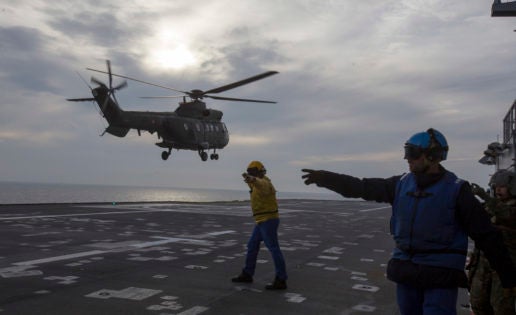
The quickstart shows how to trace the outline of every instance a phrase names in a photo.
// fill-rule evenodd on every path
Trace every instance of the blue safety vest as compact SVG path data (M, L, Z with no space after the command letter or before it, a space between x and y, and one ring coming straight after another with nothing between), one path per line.
M396 243L396 247L393 252L393 258L404 260L410 260L414 263L463 270L467 253L468 238L466 233L459 225L456 219L456 201L463 181L454 174L447 171L439 181L423 190L418 190L414 174L408 173L401 177L397 184L391 220L391 232Z

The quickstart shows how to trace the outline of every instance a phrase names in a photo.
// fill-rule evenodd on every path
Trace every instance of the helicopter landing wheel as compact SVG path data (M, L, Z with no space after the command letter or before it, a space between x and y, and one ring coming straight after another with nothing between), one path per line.
M199 154L201 158L202 161L206 161L208 158L208 154L206 152L202 151L203 152L199 152Z
M214 153L210 155L210 159L213 160L218 160L219 156L218 154Z
M164 151L163 151L161 155L162 159L163 160L167 160L170 155L170 152Z

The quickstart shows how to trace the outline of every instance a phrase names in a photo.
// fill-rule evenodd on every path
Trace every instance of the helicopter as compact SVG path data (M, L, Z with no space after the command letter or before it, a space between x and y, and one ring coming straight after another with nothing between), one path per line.
M222 120L223 112L218 110L207 108L203 98L231 101L265 103L277 103L272 101L236 98L210 95L226 91L270 76L279 73L275 71L268 71L230 84L204 91L197 89L189 91L184 91L148 82L118 74L112 73L110 60L106 60L107 71L85 68L88 70L108 75L108 85L92 76L90 81L98 86L94 88L88 85L93 97L85 98L68 98L67 101L80 102L87 101L96 102L109 125L101 135L102 136L106 133L119 137L125 137L130 129L136 129L140 137L143 130L152 134L156 133L160 142L154 143L159 147L166 149L161 154L162 160L167 160L171 154L172 149L197 151L202 161L206 161L208 157L207 151L213 150L210 156L210 160L218 160L219 156L216 150L224 148L229 142L229 134L226 126ZM142 98L166 98L183 97L182 101L174 112L125 111L120 107L114 92L124 88L128 86L126 80L113 87L113 77L118 77L184 94L177 96L146 97Z

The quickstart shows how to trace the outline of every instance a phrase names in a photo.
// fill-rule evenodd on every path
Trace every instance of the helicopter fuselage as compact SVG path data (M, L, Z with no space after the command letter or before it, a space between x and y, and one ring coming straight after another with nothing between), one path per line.
M140 132L147 131L152 134L156 132L159 138L163 139L163 143L170 144L170 148L195 150L202 149L223 149L228 143L229 139L227 129L223 122L209 119L201 119L179 116L174 112L152 112L130 111L122 111L119 119L111 123L113 125L123 129L135 129Z
M112 73L110 60L106 60L107 71L85 68L91 71L108 74L108 85L91 76L91 82L97 85L96 89L89 86L94 98L70 98L66 100L75 102L96 101L108 125L104 132L120 137L125 137L131 129L136 129L140 136L142 131L147 131L152 134L156 133L161 142L156 143L157 146L168 149L161 154L162 160L167 160L171 153L172 149L196 150L203 161L209 159L206 150L213 150L209 157L215 161L219 157L215 150L225 148L229 141L229 134L225 124L221 120L223 115L221 111L207 108L202 99L209 98L218 100L261 103L275 103L277 102L257 99L239 98L213 95L277 74L277 71L269 71L228 84L204 91L199 89L195 89L188 91L176 89L119 74ZM165 89L183 94L183 102L172 112L127 111L120 109L114 92L128 86L126 81L113 86L113 80L114 76ZM161 97L145 97L148 98L173 98L178 96L163 96ZM190 101L185 101L188 96Z
M205 150L213 149L212 159L218 158L214 150L223 148L229 143L229 135L226 126L221 120L222 112L212 109L207 109L204 102L197 100L191 102L180 103L179 107L173 112L126 111L121 109L113 98L109 96L105 87L99 87L92 90L93 95L109 125L104 131L118 137L125 137L130 129L136 129L140 135L142 130L152 134L156 133L161 142L155 143L160 147L169 149L167 154L163 153L162 158L168 157L172 149L197 150L203 159L207 159L207 155L203 154Z

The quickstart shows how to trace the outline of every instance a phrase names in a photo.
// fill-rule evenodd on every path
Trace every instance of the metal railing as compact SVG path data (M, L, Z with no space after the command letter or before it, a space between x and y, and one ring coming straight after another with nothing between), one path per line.
M513 137L516 130L516 99L507 113L503 121L503 143L505 144L509 144L513 142L514 141Z

